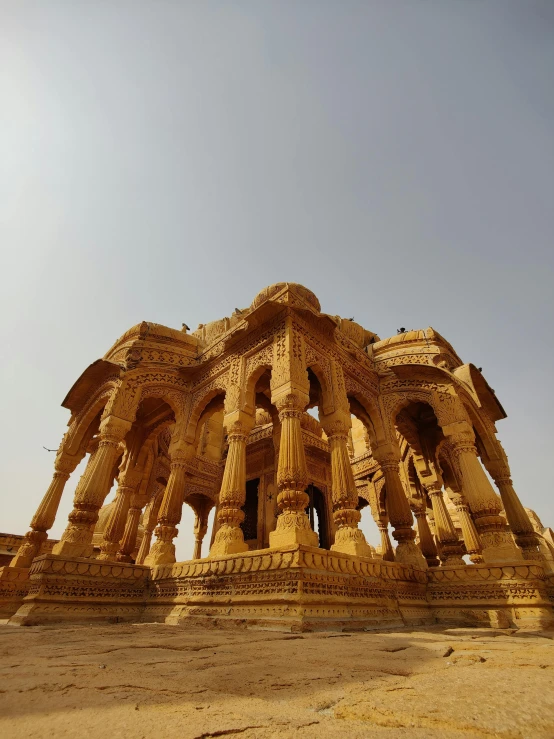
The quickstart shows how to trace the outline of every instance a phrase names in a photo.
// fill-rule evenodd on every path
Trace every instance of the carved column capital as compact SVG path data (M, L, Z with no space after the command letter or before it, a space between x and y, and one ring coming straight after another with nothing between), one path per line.
M462 433L457 433L447 437L448 441L448 445L455 457L458 457L465 452L469 452L477 456L477 449L475 443L475 436L466 432Z
M383 472L390 471L398 471L399 463L399 459L395 455L389 454L391 455L386 455L377 460Z
M338 410L330 414L322 415L320 411L320 422L323 429L328 438L330 439L334 437L347 437L352 427L350 413L343 410Z
M255 415L243 411L237 410L225 415L223 425L228 437L235 435L242 435L247 438L255 424Z
M64 451L59 451L54 462L55 474L60 476L65 476L66 480L79 464L83 457L83 455L71 455Z
M441 496L442 498L443 492L441 482L435 481L434 482L426 483L424 487L426 491L430 498L433 496Z
M397 445L390 443L372 449L373 456L383 470L387 469L398 470L398 466L400 461L400 453Z
M298 390L291 390L290 392L284 393L272 398L272 402L276 407L279 413L281 419L281 413L290 411L299 412L301 416L309 402L309 395Z
M132 422L117 417L112 415L109 415L101 421L99 432L99 446L112 446L116 448L125 437L132 426Z

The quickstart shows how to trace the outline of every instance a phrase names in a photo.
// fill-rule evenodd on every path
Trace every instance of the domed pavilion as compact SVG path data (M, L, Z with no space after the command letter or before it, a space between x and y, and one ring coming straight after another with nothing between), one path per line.
M0 613L14 625L101 619L225 623L294 630L390 627L434 623L538 628L552 622L554 566L512 484L507 456L497 436L496 424L507 415L478 367L463 363L449 342L432 328L404 331L383 340L353 320L323 313L316 295L300 284L281 282L261 290L250 306L191 331L143 321L125 332L105 354L86 369L61 403L71 416L55 458L53 477L11 564L0 569ZM78 482L65 532L52 551L42 551L56 516L66 481L86 456L86 468ZM194 509L194 549L191 560L176 563L175 544L184 504ZM372 524L378 537L370 545L361 526L362 521ZM115 498L104 505L113 486Z

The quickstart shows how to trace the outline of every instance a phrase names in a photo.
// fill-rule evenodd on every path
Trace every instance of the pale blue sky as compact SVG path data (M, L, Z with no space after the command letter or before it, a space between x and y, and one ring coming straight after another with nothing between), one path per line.
M553 379L554 165L554 2L527 0L298 0L205 2L120 0L0 1L0 242L2 246L2 454L0 531L24 532L51 476L53 457L41 448L58 446L69 414L59 404L84 367L104 353L124 330L142 320L194 327L248 305L262 286L281 280L302 282L317 294L325 311L352 317L384 338L400 327L436 327L465 360L481 367L509 415L498 425L519 494L548 523L554 525L551 454L554 424ZM70 481L53 534L63 531L75 482ZM187 515L178 549L183 558L190 555L192 522Z

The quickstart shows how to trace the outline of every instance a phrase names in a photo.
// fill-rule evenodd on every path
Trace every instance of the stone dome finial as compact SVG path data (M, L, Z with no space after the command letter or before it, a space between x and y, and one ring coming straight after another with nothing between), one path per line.
M265 288L258 293L254 299L251 306L252 311L265 301L270 299L287 287L291 289L313 307L316 311L321 312L321 306L319 301L315 294L307 288L298 283L278 282Z

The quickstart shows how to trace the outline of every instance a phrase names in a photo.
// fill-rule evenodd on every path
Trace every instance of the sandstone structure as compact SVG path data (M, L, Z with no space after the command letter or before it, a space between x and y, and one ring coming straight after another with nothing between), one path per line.
M539 628L552 624L554 571L545 529L529 516L512 485L507 457L497 437L495 424L506 414L478 368L462 362L450 344L433 329L403 331L385 341L352 320L322 313L317 296L297 283L278 283L259 292L250 307L190 332L144 322L128 330L103 357L85 370L62 403L72 415L57 453L53 478L11 563L0 569L0 610L14 625L100 619L237 624L291 629L372 628L435 623ZM53 524L66 481L86 454L89 462L77 486L67 528L50 552L41 551ZM184 501L195 509L195 548L193 561L176 563L174 543ZM382 535L378 550L368 544L358 524L364 509L370 511ZM209 552L201 556L212 508L216 511ZM118 488L113 504L101 508L115 480Z

